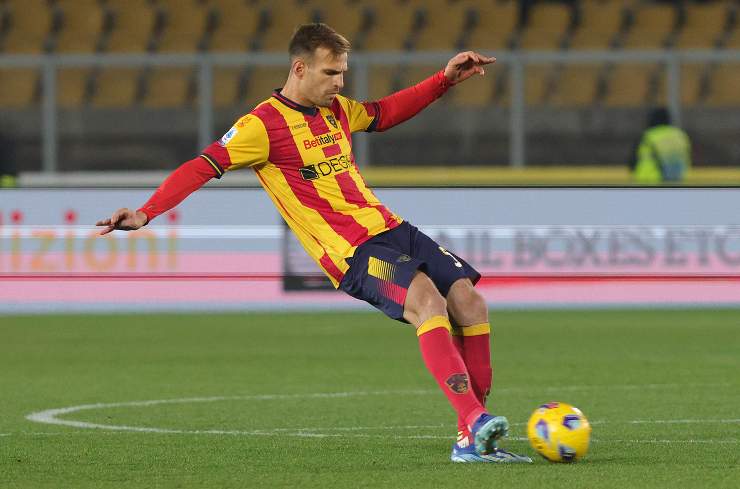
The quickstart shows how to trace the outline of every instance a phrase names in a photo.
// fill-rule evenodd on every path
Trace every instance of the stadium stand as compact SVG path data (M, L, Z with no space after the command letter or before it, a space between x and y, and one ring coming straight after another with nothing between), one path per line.
M650 65L635 63L625 63L611 66L607 84L607 91L604 100L604 105L614 107L637 107L649 102L651 90L651 84L654 74L656 68Z
M520 38L519 45L520 49L535 50L550 50L559 49L565 46L570 33L574 25L574 7L563 3L536 3L529 10L525 27Z
M357 51L478 49L489 54L512 47L541 50L578 49L740 48L740 3L736 0L683 1L675 2L641 0L518 1L512 0L121 0L0 0L0 52L16 54L52 52L65 53L166 53L208 51L242 52L251 50L284 51L285 43L298 23L321 20L341 27ZM665 98L665 83L661 65L564 65L528 66L525 91L528 105L551 104L560 107L582 107L601 101L608 107L636 107L644 103ZM59 105L68 109L90 103L94 107L117 107L141 104L147 107L188 107L194 102L196 73L191 69L68 68L58 71ZM686 105L734 103L737 81L734 65L690 64L682 67L681 101ZM258 101L285 77L281 70L221 67L214 72L214 101L219 108L238 102ZM508 103L508 65L501 63L484 77L451 94L444 100L463 107ZM38 73L36 69L13 69L14 76L0 78L0 104L4 107L25 107L39 102ZM381 96L427 76L432 67L390 67L372 67L369 80L370 98Z
M78 107L82 105L87 101L92 90L93 70L89 68L62 68L57 73L57 103L61 108L70 109Z
M586 65L565 65L557 80L557 87L552 96L550 101L552 105L564 107L566 106L583 107L593 104L598 100L599 92L599 86L602 70L601 64L590 64Z
M397 0L378 0L370 3L372 19L372 25L363 43L363 49L368 51L407 50L413 48L413 40L422 29L424 24L424 10L417 4L409 1Z
M418 0L416 3L422 12L423 26L418 33L417 37L413 40L413 47L417 50L449 50L462 48L464 40L464 33L470 30L475 24L475 10L466 2L443 0Z
M519 13L519 4L514 0L493 0L481 2L471 2L475 15L476 22L474 28L465 41L465 47L472 49L489 50L493 51L510 47L514 40L518 31Z
M0 44L0 52L16 54L35 54L50 50L52 37L54 33L58 28L60 21L59 11L51 8L46 0L5 0L3 7L6 26Z
M740 64L728 64L726 65L720 65L715 67L711 77L709 93L705 101L708 106L715 107L740 107L740 90L738 90L740 75Z
M267 17L267 27L260 34L258 38L258 45L261 50L271 52L286 52L287 42L291 37L297 26L304 23L320 21L321 17L320 10L312 3L302 0L285 0L283 1L276 1L254 2L254 9L265 9Z
M117 68L106 68L95 75L95 90L91 98L91 105L97 108L113 108L128 107L134 105L140 91L140 85L141 73L139 69Z
M204 49L209 28L214 21L214 13L207 2L203 0L157 0L156 6L163 16L163 25L156 41L156 50L163 53L174 52L192 52Z
M675 43L675 48L702 48L706 49L715 47L719 45L732 23L732 1L716 0L715 1L698 3L694 2L685 3L684 21Z
M371 7L366 3L356 0L321 0L323 1L315 2L321 21L333 26L342 26L342 33L352 43L354 51L363 49L367 34L373 23L373 15Z
M628 49L654 49L669 47L672 43L680 25L679 11L675 3L667 3L647 1L635 3L629 11L631 16L630 26L626 32L620 47Z
M34 103L37 99L39 74L38 70L32 69L3 69L2 76L0 76L0 107L7 109L19 109L27 107Z
M155 8L151 0L106 0L106 9L112 17L112 27L106 38L103 48L105 52L145 52L153 49L157 31L162 27L164 11Z
M57 0L56 6L61 16L61 26L54 40L54 51L60 53L90 53L98 51L101 46L102 39L112 19L107 15L100 0Z
M145 72L144 89L140 102L147 108L173 108L191 105L195 97L195 72L193 68L154 68Z
M246 0L211 0L211 13L213 20L211 26L210 35L206 41L207 48L212 51L234 52L255 49L254 42L259 33L267 27L267 12L263 9L256 8Z
M570 49L607 49L614 46L624 25L626 25L628 12L625 0L590 0L578 2L576 12L577 20L575 29L569 41Z

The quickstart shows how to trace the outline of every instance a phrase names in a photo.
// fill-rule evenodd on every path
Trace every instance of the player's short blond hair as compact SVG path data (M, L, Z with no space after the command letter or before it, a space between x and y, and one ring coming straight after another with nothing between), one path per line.
M299 56L312 56L318 47L323 47L329 50L333 55L338 56L349 52L351 47L350 43L346 38L324 23L311 23L299 26L295 32L289 44L289 53L291 58Z

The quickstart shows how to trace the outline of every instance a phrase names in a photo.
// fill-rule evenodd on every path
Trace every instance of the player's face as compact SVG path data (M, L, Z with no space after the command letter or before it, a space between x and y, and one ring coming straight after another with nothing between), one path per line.
M332 103L337 94L341 91L344 85L343 77L348 68L348 54L344 53L338 56L334 55L331 51L323 47L318 47L311 58L306 64L307 69L304 77L303 84L305 97L314 105L322 107L329 107Z

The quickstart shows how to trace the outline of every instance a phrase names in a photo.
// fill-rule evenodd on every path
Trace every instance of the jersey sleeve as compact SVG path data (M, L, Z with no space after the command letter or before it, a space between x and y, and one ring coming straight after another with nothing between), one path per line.
M206 160L213 168L218 179L226 172L241 168L254 166L267 161L269 154L269 140L265 126L260 118L252 114L248 114L240 119L219 139L204 149L200 156Z
M375 130L376 118L378 111L377 103L373 102L369 102L361 103L352 99L342 97L340 101L347 115L351 132L355 132L364 131L371 132Z

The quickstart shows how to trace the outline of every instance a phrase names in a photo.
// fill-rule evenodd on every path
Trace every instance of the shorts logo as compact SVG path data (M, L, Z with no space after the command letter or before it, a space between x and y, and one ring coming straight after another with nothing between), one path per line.
M462 373L458 373L451 376L445 381L449 388L455 393L460 394L464 394L468 392L468 378L466 374Z
M403 254L396 259L396 262L401 263L403 263L411 261L411 257L409 255Z
M332 114L326 116L327 121L336 129L338 128L336 120Z
M237 128L236 127L232 127L218 142L219 145L225 147L233 138L238 132Z

